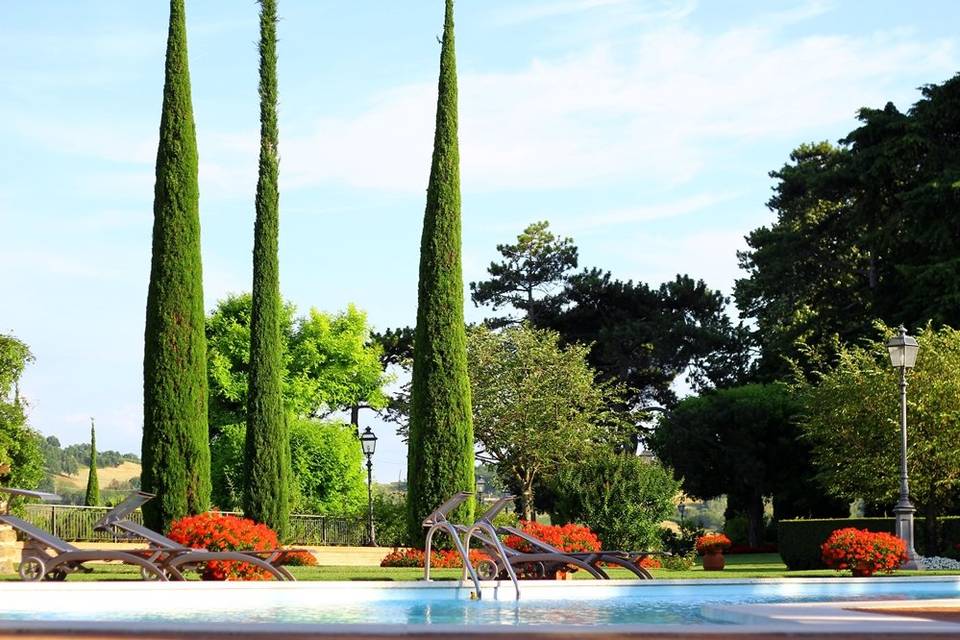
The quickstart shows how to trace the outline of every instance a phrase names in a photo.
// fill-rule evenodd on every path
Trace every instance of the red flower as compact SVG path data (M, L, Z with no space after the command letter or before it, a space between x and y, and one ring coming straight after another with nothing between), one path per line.
M173 523L169 535L171 539L188 547L213 551L240 551L247 550L266 551L276 549L279 543L276 534L265 525L255 523L249 519L226 515L215 512L210 512L183 518ZM212 561L205 564L201 574L204 580L264 580L270 578L270 574L262 569L248 563L237 561Z
M532 521L520 521L520 528L524 533L539 539L563 552L589 552L601 550L601 543L598 537L586 526L574 524L558 525L547 525ZM505 538L504 545L526 553L535 551L532 545L518 536L512 535Z
M728 537L721 533L702 535L696 540L695 547L699 555L705 555L709 553L720 552L730 548L732 543Z
M852 528L835 530L821 546L822 559L824 564L839 571L849 569L856 575L870 576L878 572L890 573L903 564L907 557L905 541L888 533L874 532Z

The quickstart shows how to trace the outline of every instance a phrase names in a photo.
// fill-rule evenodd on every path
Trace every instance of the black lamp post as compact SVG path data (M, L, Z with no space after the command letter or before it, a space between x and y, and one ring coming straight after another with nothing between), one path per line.
M376 546L373 520L372 497L372 457L375 451L376 447L377 438L371 430L368 425L359 437L362 451L366 458L366 462L368 479L368 503L367 546Z
M476 489L478 500L482 505L483 502L483 496L486 484L485 478L481 475L477 475L476 480Z
M907 413L906 397L907 381L906 377L907 371L915 366L919 346L916 340L907 334L905 327L901 326L898 334L886 342L892 365L900 372L900 423L901 447L900 470L900 491L899 500L893 510L896 518L895 531L897 536L906 542L908 558L901 568L908 569L920 569L914 543L914 517L915 509L909 497L907 458L907 429L906 425Z

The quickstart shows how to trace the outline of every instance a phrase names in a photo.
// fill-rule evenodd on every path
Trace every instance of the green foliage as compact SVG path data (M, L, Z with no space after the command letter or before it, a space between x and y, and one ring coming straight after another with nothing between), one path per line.
M490 280L470 283L471 297L476 305L490 305L495 312L506 305L524 312L526 321L535 322L540 305L548 305L558 300L556 293L566 280L567 273L578 266L578 250L571 238L560 238L549 231L549 222L543 221L528 225L518 237L516 245L498 244L497 251L504 257L501 263L491 263L488 268ZM490 324L502 326L517 321L510 318L493 319Z
M457 130L457 87L452 0L446 0L444 28L441 52L435 137L421 242L418 291L418 304L412 384L412 395L408 455L408 538L414 541L422 536L422 519L456 491L473 491L474 445L464 322L461 241L459 158ZM455 521L472 522L472 506L469 502L452 514Z
M778 523L778 549L784 562L790 570L800 570L824 568L821 558L820 546L832 532L838 529L849 527L877 532L895 533L895 520L891 518L839 518L832 519L783 520ZM943 529L947 540L960 540L960 516L950 516L942 519ZM945 548L929 548L921 537L915 541L917 552L921 555L943 555ZM915 527L922 528L927 524L922 516L915 519Z
M253 259L253 281L250 328L250 356L244 474L244 512L249 518L267 525L282 538L286 537L289 527L289 487L291 458L282 390L284 357L281 333L283 313L279 282L278 241L279 232L278 149L276 51L276 0L260 0L260 78L261 142L255 206L256 210Z
M44 472L43 458L40 447L41 437L26 424L24 401L19 397L18 382L26 365L34 360L27 345L11 335L0 334L0 470L0 484L25 488L36 488L43 478Z
M922 98L905 114L889 103L880 109L863 108L859 113L860 125L836 146L826 143L800 145L781 169L770 174L777 182L768 206L777 216L775 224L754 230L747 238L749 249L738 256L748 276L737 281L734 297L743 316L756 319L754 337L761 348L760 371L766 380L791 374L790 360L806 374L833 363L837 344L855 342L871 335L871 322L878 317L891 324L960 326L960 234L956 225L960 208L960 146L955 143L960 130L960 74L941 84L922 87Z
M375 534L377 542L380 546L405 546L423 544L419 538L412 541L407 540L406 511L406 504L403 494L386 492L375 488L373 499L373 513L376 530Z
M90 466L91 443L82 443L61 447L60 441L54 436L48 436L41 441L40 445L45 461L46 475L76 475L81 466ZM97 464L98 468L116 467L126 462L140 463L140 458L135 453L122 453L112 450L101 451L97 450Z
M335 411L357 406L382 408L388 403L382 388L393 379L384 373L382 346L372 338L365 313L351 304L341 313L327 314L311 309L307 316L296 318L296 306L288 303L283 306L280 318L283 364L282 390L286 411L300 417L321 417ZM245 420L249 380L251 295L230 295L221 301L207 319L208 361L210 396L210 424L214 436L221 426Z
M289 422L289 443L291 454L291 481L289 499L290 510L294 512L343 517L352 517L362 514L366 506L366 481L362 463L362 454L352 426L337 422L323 422L306 419L294 419ZM220 509L239 510L242 504L242 484L244 460L245 425L225 425L211 443L213 485L213 501Z
M623 424L620 414L609 409L617 400L616 389L598 382L594 371L586 362L588 347L575 344L563 349L558 334L524 324L497 331L482 327L472 328L468 335L468 357L473 404L475 436L484 457L494 461L499 475L510 485L519 488L520 510L525 520L533 520L535 483L542 478L551 476L564 467L595 454L615 439Z
M763 536L763 498L783 492L816 494L821 493L812 482L813 470L808 466L809 447L798 441L799 431L794 422L801 406L786 386L754 384L711 392L683 399L670 413L663 416L649 441L651 448L664 463L670 465L683 480L684 491L694 497L711 498L727 493L735 511L740 510L750 521L748 537L751 546L759 545Z
M899 374L890 364L885 342L894 333L889 327L878 325L879 338L858 346L837 346L837 366L815 374L813 383L803 380L797 385L805 406L800 425L813 448L813 457L822 483L834 494L849 501L862 498L869 502L893 505L899 490ZM916 337L920 347L916 367L909 372L908 407L909 470L911 495L932 523L951 506L960 488L960 423L956 418L960 409L960 331L945 327L938 331L928 326ZM926 535L937 536L932 524Z
M88 476L85 494L84 503L87 506L98 506L100 503L100 496L99 483L97 469L97 454L95 434L95 427L91 418L91 431L90 454Z
M679 530L675 532L674 530L664 527L660 529L660 541L663 549L672 555L680 557L696 556L695 544L697 539L705 534L705 530L702 527L686 522L679 526Z
M636 550L648 550L660 547L660 523L673 513L675 496L679 493L680 483L673 478L671 472L656 462L647 462L634 455L606 452L585 459L560 471L554 480L555 490L558 496L556 520L562 522L580 522L587 525L600 539L605 549Z
M196 136L192 109L183 0L171 0L162 110L156 168L151 268L146 313L144 364L144 422L142 446L143 489L158 495L144 507L144 523L156 530L165 530L174 519L206 511L209 505L210 469L207 418L207 387L198 192Z

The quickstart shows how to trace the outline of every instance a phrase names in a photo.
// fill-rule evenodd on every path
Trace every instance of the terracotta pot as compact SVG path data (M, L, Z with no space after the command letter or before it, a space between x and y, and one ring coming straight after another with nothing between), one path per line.
M573 575L569 572L561 570L557 570L554 576L555 580L571 580Z
M702 566L705 571L716 571L723 570L725 566L725 559L721 551L714 551L704 555L702 561Z

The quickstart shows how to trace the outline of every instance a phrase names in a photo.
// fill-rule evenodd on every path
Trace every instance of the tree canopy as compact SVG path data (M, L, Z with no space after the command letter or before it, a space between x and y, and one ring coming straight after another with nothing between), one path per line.
M41 437L27 425L24 402L19 393L19 380L27 364L33 361L33 357L27 345L12 335L0 334L0 470L0 484L25 488L36 488L44 476L44 463L40 447Z

